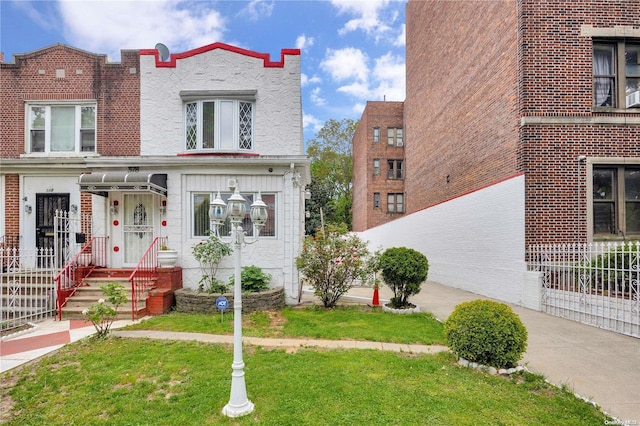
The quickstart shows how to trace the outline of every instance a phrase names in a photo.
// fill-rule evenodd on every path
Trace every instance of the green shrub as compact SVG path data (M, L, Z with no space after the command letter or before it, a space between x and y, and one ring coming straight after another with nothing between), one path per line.
M519 317L506 304L488 300L475 300L457 305L452 313L445 322L444 328L449 348L460 357L469 361L499 368L507 368L514 367L517 361L520 360L527 346L527 332Z
M253 265L243 267L241 273L241 287L244 292L259 292L268 289L272 278L271 274L266 274L261 268ZM234 276L229 277L229 286L233 286L234 282Z
M394 296L390 301L391 307L401 309L410 306L408 299L410 295L417 294L420 290L421 284L426 280L429 266L427 258L421 253L413 249L402 247L387 248L379 258L377 266L382 270L382 274L385 282L394 292Z
M302 252L296 260L298 269L305 279L314 290L314 295L320 298L325 308L334 308L341 296L347 292L353 287L356 280L361 280L366 282L367 278L372 272L370 262L371 254L367 248L367 243L354 234L348 234L345 226L328 225L326 230L322 229L318 231L314 237L307 237L304 242Z

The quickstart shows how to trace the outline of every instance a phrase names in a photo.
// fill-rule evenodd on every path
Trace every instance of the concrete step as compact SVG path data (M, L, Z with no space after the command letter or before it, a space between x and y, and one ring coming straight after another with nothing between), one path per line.
M89 306L65 306L62 311L62 319L84 319L83 310ZM131 304L129 303L125 306L120 306L117 310L117 315L116 319L131 319ZM138 312L137 317L141 317L147 314L146 305L142 300L138 305L137 313Z

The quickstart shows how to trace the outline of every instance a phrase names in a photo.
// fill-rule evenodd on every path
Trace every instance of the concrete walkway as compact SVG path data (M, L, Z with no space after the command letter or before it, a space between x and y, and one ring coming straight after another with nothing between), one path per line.
M621 424L640 424L640 340L527 309L511 306L528 329L528 348L521 363L531 371L545 376L550 382L560 386L564 385L575 393L598 404L606 412L620 420ZM65 344L87 337L95 332L92 325L81 320L63 321L48 320L38 324L30 332L4 338L0 344L0 372L4 372L56 350ZM282 347L292 351L305 347L354 348L433 353L447 349L442 346L404 345L371 342L298 339L268 339L243 336L244 343L269 347ZM483 297L432 282L428 282L423 285L421 293L411 297L411 301L419 306L422 311L433 313L438 319L445 320L457 304ZM116 329L131 323L131 321L117 321L113 327L113 334L125 337L138 337L183 340L195 340L217 343L231 344L234 337L192 333L176 333L149 331L125 331ZM372 303L373 292L372 288L353 288L344 300L359 303ZM393 295L387 287L380 289L380 300L383 304ZM310 302L316 300L309 292L305 292L303 300Z

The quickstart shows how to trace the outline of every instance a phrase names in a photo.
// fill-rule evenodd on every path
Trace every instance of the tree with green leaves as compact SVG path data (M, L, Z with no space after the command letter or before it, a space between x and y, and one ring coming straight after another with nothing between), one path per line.
M306 228L307 233L314 235L316 230L321 226L320 208L322 208L322 222L338 224L345 223L351 229L352 184L353 174L352 141L358 122L351 119L344 119L340 121L329 119L312 140L308 141L307 154L311 160L311 183L309 187L312 196L307 205L311 216L307 221Z

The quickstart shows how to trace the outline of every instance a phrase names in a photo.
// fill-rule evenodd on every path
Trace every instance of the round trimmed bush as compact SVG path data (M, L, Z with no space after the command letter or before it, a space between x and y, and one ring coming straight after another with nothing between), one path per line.
M452 313L444 324L444 328L449 348L460 357L469 361L498 368L509 368L514 367L526 349L528 334L518 315L513 312L509 306L503 303L487 300L475 300L457 305Z

